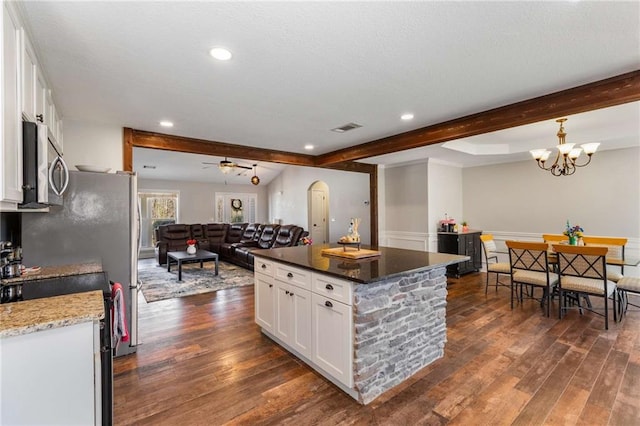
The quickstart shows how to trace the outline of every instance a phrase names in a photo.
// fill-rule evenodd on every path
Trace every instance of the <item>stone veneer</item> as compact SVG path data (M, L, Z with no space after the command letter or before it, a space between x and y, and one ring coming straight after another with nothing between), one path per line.
M419 272L368 284L354 285L354 386L359 396L359 402L367 404L381 394L402 382L422 368L443 356L446 339L446 268L438 268Z

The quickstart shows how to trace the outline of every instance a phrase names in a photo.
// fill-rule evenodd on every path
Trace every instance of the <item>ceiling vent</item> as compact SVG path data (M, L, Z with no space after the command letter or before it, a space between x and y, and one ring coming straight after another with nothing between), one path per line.
M346 132L347 131L362 127L363 126L356 123L351 122L340 127L335 128L330 130L335 132L342 133Z

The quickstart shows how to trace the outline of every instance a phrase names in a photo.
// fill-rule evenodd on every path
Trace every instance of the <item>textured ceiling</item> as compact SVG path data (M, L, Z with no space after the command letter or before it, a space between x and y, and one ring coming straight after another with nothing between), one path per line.
M164 2L34 2L20 3L36 48L54 92L56 104L65 119L109 124L203 139L301 153L305 144L315 144L314 154L320 154L640 69L640 2ZM235 56L228 62L217 62L208 55L209 48L219 45L227 46ZM638 116L615 127L626 135L607 134L617 139L634 132L638 146ZM364 127L340 135L329 130L352 121ZM557 124L551 120L541 132L552 147ZM571 117L567 125L568 139L579 131L578 120ZM472 159L448 158L441 159L464 165L475 164ZM158 126L159 120L171 120L176 124L170 131ZM398 118L404 112L413 112L415 119L405 123ZM540 133L519 136L541 142ZM438 155L437 149L418 151L422 155ZM387 156L384 162L406 161L399 157Z

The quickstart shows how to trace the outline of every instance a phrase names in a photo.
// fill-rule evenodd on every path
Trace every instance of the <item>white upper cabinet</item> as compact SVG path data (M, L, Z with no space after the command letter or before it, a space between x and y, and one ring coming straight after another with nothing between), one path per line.
M0 99L2 110L2 123L0 123L0 152L2 168L0 174L0 210L4 211L17 209L17 203L22 202L22 160L21 87L21 26L12 4L3 1L2 30L2 65L0 73L2 92Z
M48 90L47 85L41 70L38 66L36 73L35 100L35 119L37 122L44 123L44 118L46 114L47 101L46 100Z
M38 68L36 55L30 41L26 36L26 33L22 30L22 89L22 108L23 118L27 121L36 122L36 95L38 76Z

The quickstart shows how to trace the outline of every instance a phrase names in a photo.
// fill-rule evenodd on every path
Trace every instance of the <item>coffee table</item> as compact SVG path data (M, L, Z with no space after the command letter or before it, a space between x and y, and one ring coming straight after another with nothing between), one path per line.
M185 251L173 251L167 253L167 271L170 272L171 264L172 259L176 261L178 266L178 281L182 281L182 267L183 263L191 263L199 261L200 263L200 267L203 268L203 262L210 261L215 261L215 274L217 277L219 270L219 263L218 254L203 250L196 250L195 254L190 254Z

